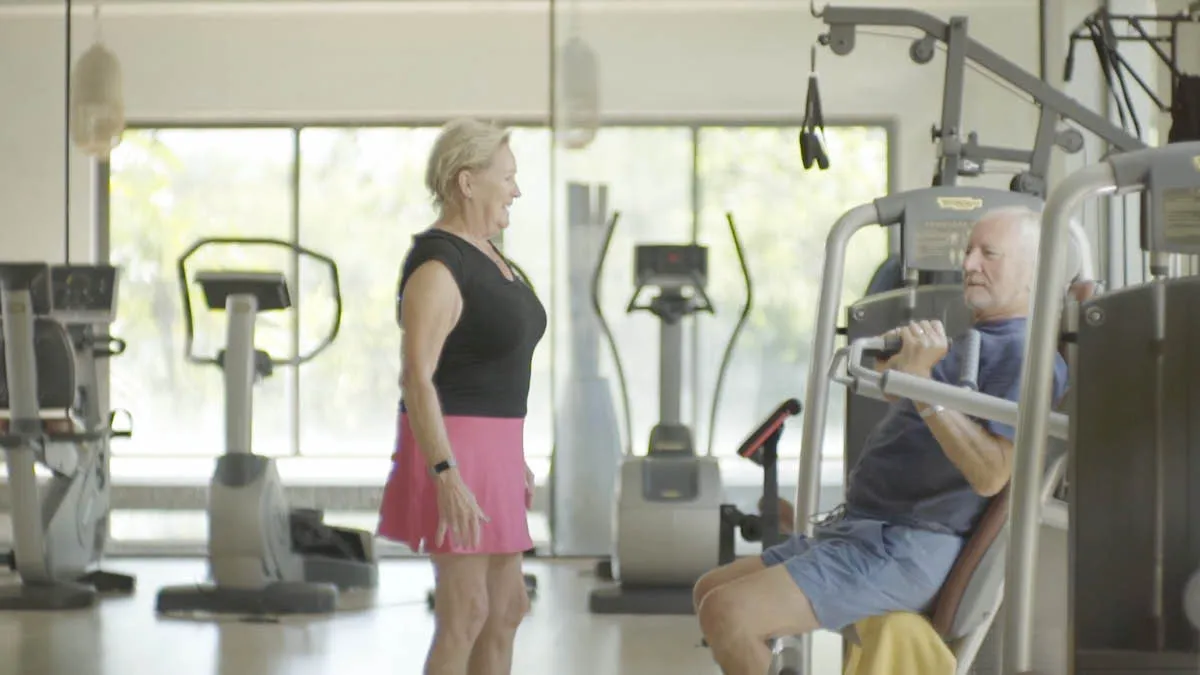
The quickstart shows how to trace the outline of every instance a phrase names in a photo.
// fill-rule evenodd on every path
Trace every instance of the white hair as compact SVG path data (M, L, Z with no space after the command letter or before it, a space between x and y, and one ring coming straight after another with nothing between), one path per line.
M480 170L489 166L498 151L509 142L510 132L495 125L470 118L459 118L451 121L444 125L430 152L425 175L425 185L430 192L437 207L442 208L446 203L456 201L458 194L456 183L461 172L465 170Z
M1036 262L1039 253L1043 213L1039 210L1021 205L1015 205L996 208L987 212L980 220L997 219L1012 223L1020 228L1021 241L1025 249L1032 273L1036 274ZM1071 223L1072 235L1068 245L1066 266L1068 270L1067 280L1073 280L1081 275L1087 276L1084 264L1084 254L1090 259L1090 251L1082 251L1080 247L1089 247L1090 243L1085 235L1082 240L1074 233L1083 231L1074 218Z
M979 220L1002 220L1013 224L1020 228L1021 241L1026 246L1029 253L1035 255L1039 244L1041 228L1042 211L1022 205L1016 205L995 208L987 212Z

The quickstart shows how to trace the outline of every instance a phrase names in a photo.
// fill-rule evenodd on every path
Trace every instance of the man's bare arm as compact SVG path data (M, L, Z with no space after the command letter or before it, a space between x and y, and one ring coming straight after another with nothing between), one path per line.
M921 403L915 403L918 411L923 414L926 423L946 455L962 473L975 491L984 496L992 496L1000 492L1007 483L1011 474L1013 445L1007 438L996 436L960 412L947 409L935 413L931 407Z

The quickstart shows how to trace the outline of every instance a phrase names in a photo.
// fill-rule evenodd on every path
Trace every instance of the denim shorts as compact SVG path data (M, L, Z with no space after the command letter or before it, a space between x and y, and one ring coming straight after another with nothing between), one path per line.
M838 631L865 618L900 611L923 613L929 609L956 560L964 542L959 536L911 528L879 521L846 516L836 522L815 527L813 538L800 533L764 551L761 557L766 566L783 565L809 600L820 625L827 630Z

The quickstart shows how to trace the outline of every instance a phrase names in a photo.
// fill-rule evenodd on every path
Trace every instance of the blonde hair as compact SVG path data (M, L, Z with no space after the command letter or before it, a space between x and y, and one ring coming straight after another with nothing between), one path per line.
M457 195L456 181L463 170L480 170L487 167L493 160L497 152L509 142L510 132L495 125L470 118L459 118L451 121L444 125L430 152L425 175L425 184L438 208L443 208L446 203L454 201Z

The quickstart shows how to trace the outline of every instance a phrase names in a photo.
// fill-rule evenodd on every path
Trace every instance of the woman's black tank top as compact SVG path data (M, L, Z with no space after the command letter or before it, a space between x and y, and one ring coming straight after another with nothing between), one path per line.
M446 339L433 379L444 415L520 418L526 416L533 353L547 327L547 316L543 306L527 281L514 271L511 282L489 256L461 237L436 228L416 234L402 268L397 297L397 318L405 286L412 273L424 263L435 260L446 266L457 283L463 302L460 318Z

